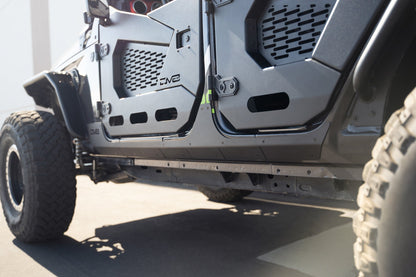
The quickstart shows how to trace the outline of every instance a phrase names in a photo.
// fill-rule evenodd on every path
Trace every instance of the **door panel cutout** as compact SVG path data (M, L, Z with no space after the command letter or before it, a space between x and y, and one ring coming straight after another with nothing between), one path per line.
M148 120L148 116L146 112L142 112L138 113L134 113L130 115L130 120L131 124L135 124L146 123Z
M177 109L173 107L174 108L161 109L156 111L155 116L157 121L164 121L175 120L177 117L178 116Z
M109 122L110 126L120 126L124 124L124 120L123 116L119 115L121 116L114 116L109 118Z
M289 105L290 100L286 92L280 92L278 93L258 96L252 97L248 100L247 105L247 106L251 113L263 112L279 110L283 110L287 108Z

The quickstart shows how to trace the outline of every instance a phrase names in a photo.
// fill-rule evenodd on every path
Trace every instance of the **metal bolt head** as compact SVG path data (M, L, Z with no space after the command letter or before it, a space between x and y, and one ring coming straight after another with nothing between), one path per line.
M235 87L235 85L232 81L230 84L230 89L234 89Z
M225 91L225 87L224 84L220 84L219 88L221 92L224 92Z
M190 40L190 36L188 35L186 35L185 40L187 42L191 41Z

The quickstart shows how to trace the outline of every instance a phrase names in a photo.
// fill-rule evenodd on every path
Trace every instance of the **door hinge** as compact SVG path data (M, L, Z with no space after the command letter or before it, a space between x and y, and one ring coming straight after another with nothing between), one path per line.
M112 108L111 104L103 101L97 101L97 110L98 116L99 118L103 118L106 114L107 115L111 114Z
M110 51L110 47L109 44L95 44L95 54L94 52L95 59L96 61L100 60L104 57L108 55Z
M206 0L205 3L206 7L205 8L205 12L208 14L214 14L214 10L219 7L224 6L233 2L233 0Z
M229 4L233 2L233 0L212 0L212 1L216 8Z
M221 97L232 96L237 94L239 88L239 84L238 80L234 77L230 77L222 78L221 76L217 75L214 77L215 88L218 96Z

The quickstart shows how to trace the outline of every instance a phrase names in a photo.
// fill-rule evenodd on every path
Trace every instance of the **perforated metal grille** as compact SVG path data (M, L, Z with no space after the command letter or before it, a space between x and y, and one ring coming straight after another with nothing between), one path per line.
M158 77L163 66L166 55L164 53L141 49L134 47L128 47L123 51L121 64L122 70L122 82L125 90L131 93L140 89L144 89L158 85Z
M277 0L271 2L266 8L259 21L259 39L260 43L259 50L269 63L273 65L278 65L290 63L310 58L318 40L321 35L335 2L334 0L316 1L305 1L301 2L292 0Z

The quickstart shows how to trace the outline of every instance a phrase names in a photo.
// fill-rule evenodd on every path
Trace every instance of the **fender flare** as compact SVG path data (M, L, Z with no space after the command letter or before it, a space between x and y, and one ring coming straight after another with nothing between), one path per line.
M416 38L416 32L414 31L416 26L415 7L416 5L415 0L392 0L387 7L377 27L371 37L360 57L353 73L353 86L355 91L362 100L367 101L371 101L379 89L389 85L403 58L404 54L411 45L412 41Z
M48 72L44 71L36 75L24 83L24 87L28 95L32 97L37 105L47 108L51 108L57 117L64 122L70 135L84 140L88 135L85 118L77 90L72 77L69 73L61 72Z

